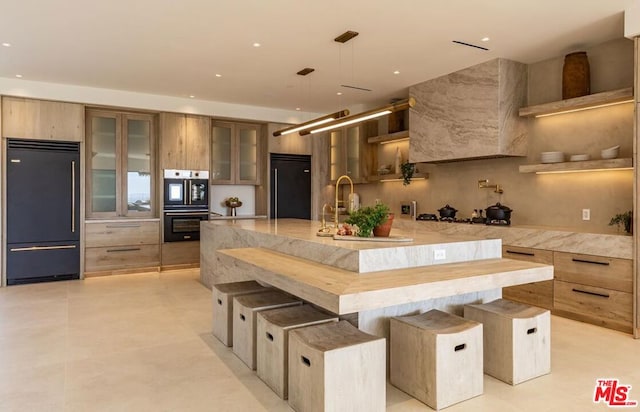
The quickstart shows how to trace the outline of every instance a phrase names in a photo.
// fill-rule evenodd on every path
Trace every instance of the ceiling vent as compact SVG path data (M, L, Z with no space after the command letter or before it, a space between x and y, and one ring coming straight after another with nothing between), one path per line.
M469 47L474 48L480 49L485 51L489 51L489 49L485 47L472 44L460 41L454 40L451 42L458 44Z
M347 88L354 89L358 90L363 91L371 92L373 90L365 88L350 85L346 85L342 84L341 87Z

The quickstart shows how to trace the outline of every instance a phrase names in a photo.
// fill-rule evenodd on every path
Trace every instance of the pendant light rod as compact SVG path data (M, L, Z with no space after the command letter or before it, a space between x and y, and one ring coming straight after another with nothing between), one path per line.
M273 136L279 136L297 132L302 132L299 134L309 134L307 133L303 133L302 131L316 127L320 125L325 124L349 115L349 110L345 109L337 112L320 117L300 124L276 131L273 134Z
M415 106L415 98L412 97L407 99L396 102L380 108L374 109L350 116L345 117L322 124L317 127L300 131L300 135L304 135L326 131L352 124L387 115L393 112L404 110Z

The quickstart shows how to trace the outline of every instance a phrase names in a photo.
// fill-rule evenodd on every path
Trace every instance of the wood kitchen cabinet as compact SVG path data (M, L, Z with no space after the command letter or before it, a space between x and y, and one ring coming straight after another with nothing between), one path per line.
M260 185L260 174L261 152L260 147L261 125L256 124L215 121L212 126L211 141L211 161L210 178L211 184Z
M375 154L368 143L366 133L367 124L361 124L337 129L329 133L330 149L330 181L336 181L341 175L346 175L350 177L354 183L367 183L367 179L372 173L375 161Z
M553 280L537 282L527 284L503 288L502 292L503 298L544 308L549 310L553 308ZM528 261L549 265L553 265L553 251L539 249L519 247L503 245L502 252L503 258Z
M84 105L79 104L11 97L2 97L2 133L3 137L12 138L71 141L80 142L84 141Z
M210 141L211 121L209 117L170 113L160 113L160 169L209 170L210 162Z
M160 227L159 220L129 220L125 221L85 221L85 276L92 276L141 271L145 269L157 270L160 264Z
M633 261L629 259L623 259L559 252L554 252L554 314L626 332L631 334L633 325Z

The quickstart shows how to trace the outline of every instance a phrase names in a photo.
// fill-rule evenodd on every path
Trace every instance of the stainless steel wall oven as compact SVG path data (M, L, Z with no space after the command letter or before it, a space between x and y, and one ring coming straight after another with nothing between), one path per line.
M164 171L164 242L200 240L200 222L208 219L209 192L208 171L198 171L168 169Z

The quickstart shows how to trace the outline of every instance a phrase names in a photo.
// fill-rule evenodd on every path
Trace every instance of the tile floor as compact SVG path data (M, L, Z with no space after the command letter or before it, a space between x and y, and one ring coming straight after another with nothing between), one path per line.
M127 275L75 281L0 288L0 411L291 411L286 402L279 399L227 348L211 336L211 292L199 283L199 270ZM484 395L450 407L446 411L569 411L608 410L606 405L592 403L595 380L602 377L619 378L622 383L633 385L631 399L640 400L640 340L634 340L628 335L552 316L552 374L512 387L485 375ZM427 411L431 409L388 384L387 391L387 411Z

